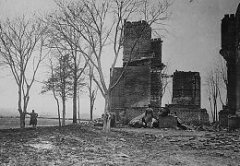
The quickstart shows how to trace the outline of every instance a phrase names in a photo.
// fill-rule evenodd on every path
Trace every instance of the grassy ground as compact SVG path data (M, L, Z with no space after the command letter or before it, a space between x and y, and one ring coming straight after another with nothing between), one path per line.
M19 118L13 117L0 117L0 129L6 129L15 128L19 128L20 124ZM42 118L38 118L38 126L54 126L58 125L58 119L50 119ZM29 125L30 119L28 116L25 121L26 125L26 127L32 127ZM66 124L71 124L72 122L72 120L66 120Z
M121 128L123 129L112 129L111 134L105 134L98 128L87 126L71 125L65 127L60 130L56 127L41 127L35 130L29 129L22 131L18 129L12 130L0 130L0 165L24 165L28 166L43 165L60 165L64 166L71 165L148 165L161 165L165 166L172 165L206 166L237 165L240 163L240 155L239 151L240 145L240 132L229 133L225 132L203 132L193 131L195 132L176 130L144 129Z

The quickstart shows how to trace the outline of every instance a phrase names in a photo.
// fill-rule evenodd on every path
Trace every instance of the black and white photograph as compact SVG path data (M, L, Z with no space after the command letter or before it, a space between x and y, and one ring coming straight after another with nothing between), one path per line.
M0 166L240 166L240 0L235 0L0 0Z

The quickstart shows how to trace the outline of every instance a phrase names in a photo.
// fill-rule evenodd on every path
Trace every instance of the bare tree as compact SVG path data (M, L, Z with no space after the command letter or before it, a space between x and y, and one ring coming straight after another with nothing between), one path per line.
M72 76L73 78L69 64L71 59L69 54L65 54L59 50L58 51L55 55L55 63L54 65L51 60L51 64L51 74L47 81L45 81L45 85L43 88L42 92L52 91L55 98L56 94L61 97L62 105L62 126L66 125L65 124L66 116L66 99L72 96ZM56 98L55 99L57 102Z
M89 95L90 107L90 119L92 122L93 118L93 111L96 98L98 90L98 88L96 85L94 88L93 80L94 76L93 73L94 75L93 71L93 67L90 63L88 66L89 67L88 72L88 76L89 82L87 86Z
M25 118L30 97L30 91L32 86L35 81L35 78L40 65L45 56L44 57L43 45L45 37L44 36L46 31L46 27L42 26L41 22L37 21L33 19L27 19L23 16L12 20L8 19L0 23L0 49L1 63L7 66L10 70L13 76L18 87L18 111L20 115L20 127L23 128L25 127Z
M77 123L77 98L78 90L81 78L84 71L88 64L82 56L80 52L78 50L76 46L80 41L81 37L73 28L62 23L61 19L62 18L57 15L48 15L44 21L48 26L49 37L49 41L48 46L51 49L55 49L59 50L63 52L67 52L70 56L72 62L69 66L72 72L73 80L73 97L72 95L73 101L73 123Z
M218 71L216 70L212 70L214 71L209 72L206 82L208 87L208 97L210 104L211 112L213 116L213 122L219 121L218 120L218 102L220 91L219 92L220 80L220 76Z
M56 86L57 82L55 81L54 74L54 66L52 61L50 58L50 66L51 74L50 78L47 81L43 82L45 86L44 86L42 91L41 92L42 94L46 93L46 92L51 90L53 94L53 96L56 102L57 106L58 119L59 123L59 127L61 127L61 120L60 109L60 105L59 100L57 96Z
M228 101L227 94L227 88L228 84L227 73L227 68L226 63L222 56L216 56L215 63L214 65L213 63L213 67L211 70L208 74L206 79L207 91L208 98L210 106L211 114L212 114L213 122L218 121L218 105L222 104L220 105L224 106L227 105Z
M167 10L170 4L167 0L160 0L152 2L146 0L142 1L132 0L127 1L113 0L104 0L100 1L90 0L85 0L75 3L69 3L65 6L63 3L59 3L58 5L62 14L61 19L63 25L67 25L71 27L79 33L82 38L84 42L77 44L78 49L89 61L93 65L95 73L93 80L97 85L101 93L105 100L105 107L104 111L105 117L104 125L103 129L107 132L110 131L110 100L109 98L111 90L115 87L120 80L124 72L120 75L119 79L117 79L116 83L111 84L107 84L106 80L104 76L102 63L103 57L105 53L104 51L107 45L113 46L114 53L114 57L111 66L111 70L112 72L115 66L118 58L122 49L124 38L123 34L124 24L124 19L146 19L146 22L150 25L162 25L163 20L167 19ZM92 51L93 56L88 55L89 51ZM114 21L109 21L112 17ZM134 49L133 45L132 52ZM138 41L136 39L136 44Z

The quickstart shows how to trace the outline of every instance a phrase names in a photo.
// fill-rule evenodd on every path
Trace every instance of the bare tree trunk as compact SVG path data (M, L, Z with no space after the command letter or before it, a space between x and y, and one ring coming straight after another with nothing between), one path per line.
M214 99L214 117L216 118L214 118L217 123L217 103L215 97Z
M92 115L93 111L92 108L93 110L92 97L92 76L90 74L89 72L89 79L90 77L89 83L90 81L88 89L89 91L90 107L90 119L92 122Z
M216 118L216 122L218 122L218 112L217 101L215 101L215 112Z
M213 122L215 122L215 118L212 106L211 98L209 96L209 101L211 114L212 116Z
M20 125L21 129L25 128L25 114L26 113L22 112L20 114Z
M89 65L89 74L88 72L89 79L89 83L88 90L89 94L90 106L89 104L90 108L89 106L90 110L90 119L92 122L93 118L93 113L94 105L98 89L99 88L94 89L93 84L93 76L94 78L93 73L93 67L90 63Z
M59 127L61 127L61 123L60 110L59 102L57 98L55 98L57 105L58 113L58 117Z
M24 114L22 108L21 104L22 100L21 84L19 82L18 87L18 109L20 117L20 128L25 128L25 115L22 114Z
M61 121L60 110L60 106L59 101L57 97L55 89L55 85L53 84L52 92L55 100L57 104L58 117L59 129L61 126ZM52 61L50 61L51 67L51 76L53 79L54 75L54 71Z
M218 123L218 106L216 104L216 120Z
M59 63L62 65L60 70L61 72L61 78L62 86L61 84L62 100L62 126L65 126L66 110L66 61L65 57L61 57L63 61ZM64 64L61 64L62 63Z
M111 120L110 109L110 100L109 95L108 93L105 97L105 103L104 118L103 131L107 133L110 132L110 124Z
M76 124L77 122L77 101L78 85L78 72L77 59L76 54L77 54L76 52L74 57L73 55L74 62L74 66L73 75L74 79L73 77L73 123Z
M53 95L55 100L57 104L58 113L58 117L59 127L61 127L61 123L60 110L59 101L57 97L56 98L55 90L53 90Z
M29 101L29 97L30 99L29 94L29 90L27 90L27 93L24 97L23 109L23 113L26 114Z
M80 95L78 94L78 119L79 119L79 123L80 123ZM79 93L79 92L78 92Z
M77 79L75 74L74 78L75 76L74 80L74 84L73 87L74 85L73 89L74 87L73 98L73 123L76 124L77 122ZM74 74L76 73L75 71Z
M66 102L65 97L62 97L62 126L65 126L66 110Z
M92 100L90 100L90 119L92 122L93 118L93 107Z
M93 94L94 95L92 91L92 79L90 78L89 92L90 104L90 119L92 122L93 118L93 96L94 98Z

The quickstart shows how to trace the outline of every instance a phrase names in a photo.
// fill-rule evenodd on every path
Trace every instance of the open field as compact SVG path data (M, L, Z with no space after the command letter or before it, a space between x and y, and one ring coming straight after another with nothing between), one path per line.
M19 128L19 118L11 117L0 117L0 129L6 129L15 128ZM58 124L58 119L52 119L42 118L38 118L38 125L36 126L57 126ZM26 118L26 127L32 127L29 124L30 119L28 118ZM66 124L71 124L72 122L72 120L66 120Z
M130 128L115 128L108 134L103 133L100 128L89 126L72 125L63 127L60 131L57 127L40 127L35 130L29 128L24 130L15 129L13 130L0 130L0 165L5 166L40 166L55 165L64 166L71 165L75 166L86 165L105 166L103 165L113 166L117 165L146 166L171 166L175 165L186 166L236 166L240 164L240 132L235 132L229 133L224 131L220 132L190 131L174 130L146 129L140 128L136 129Z

